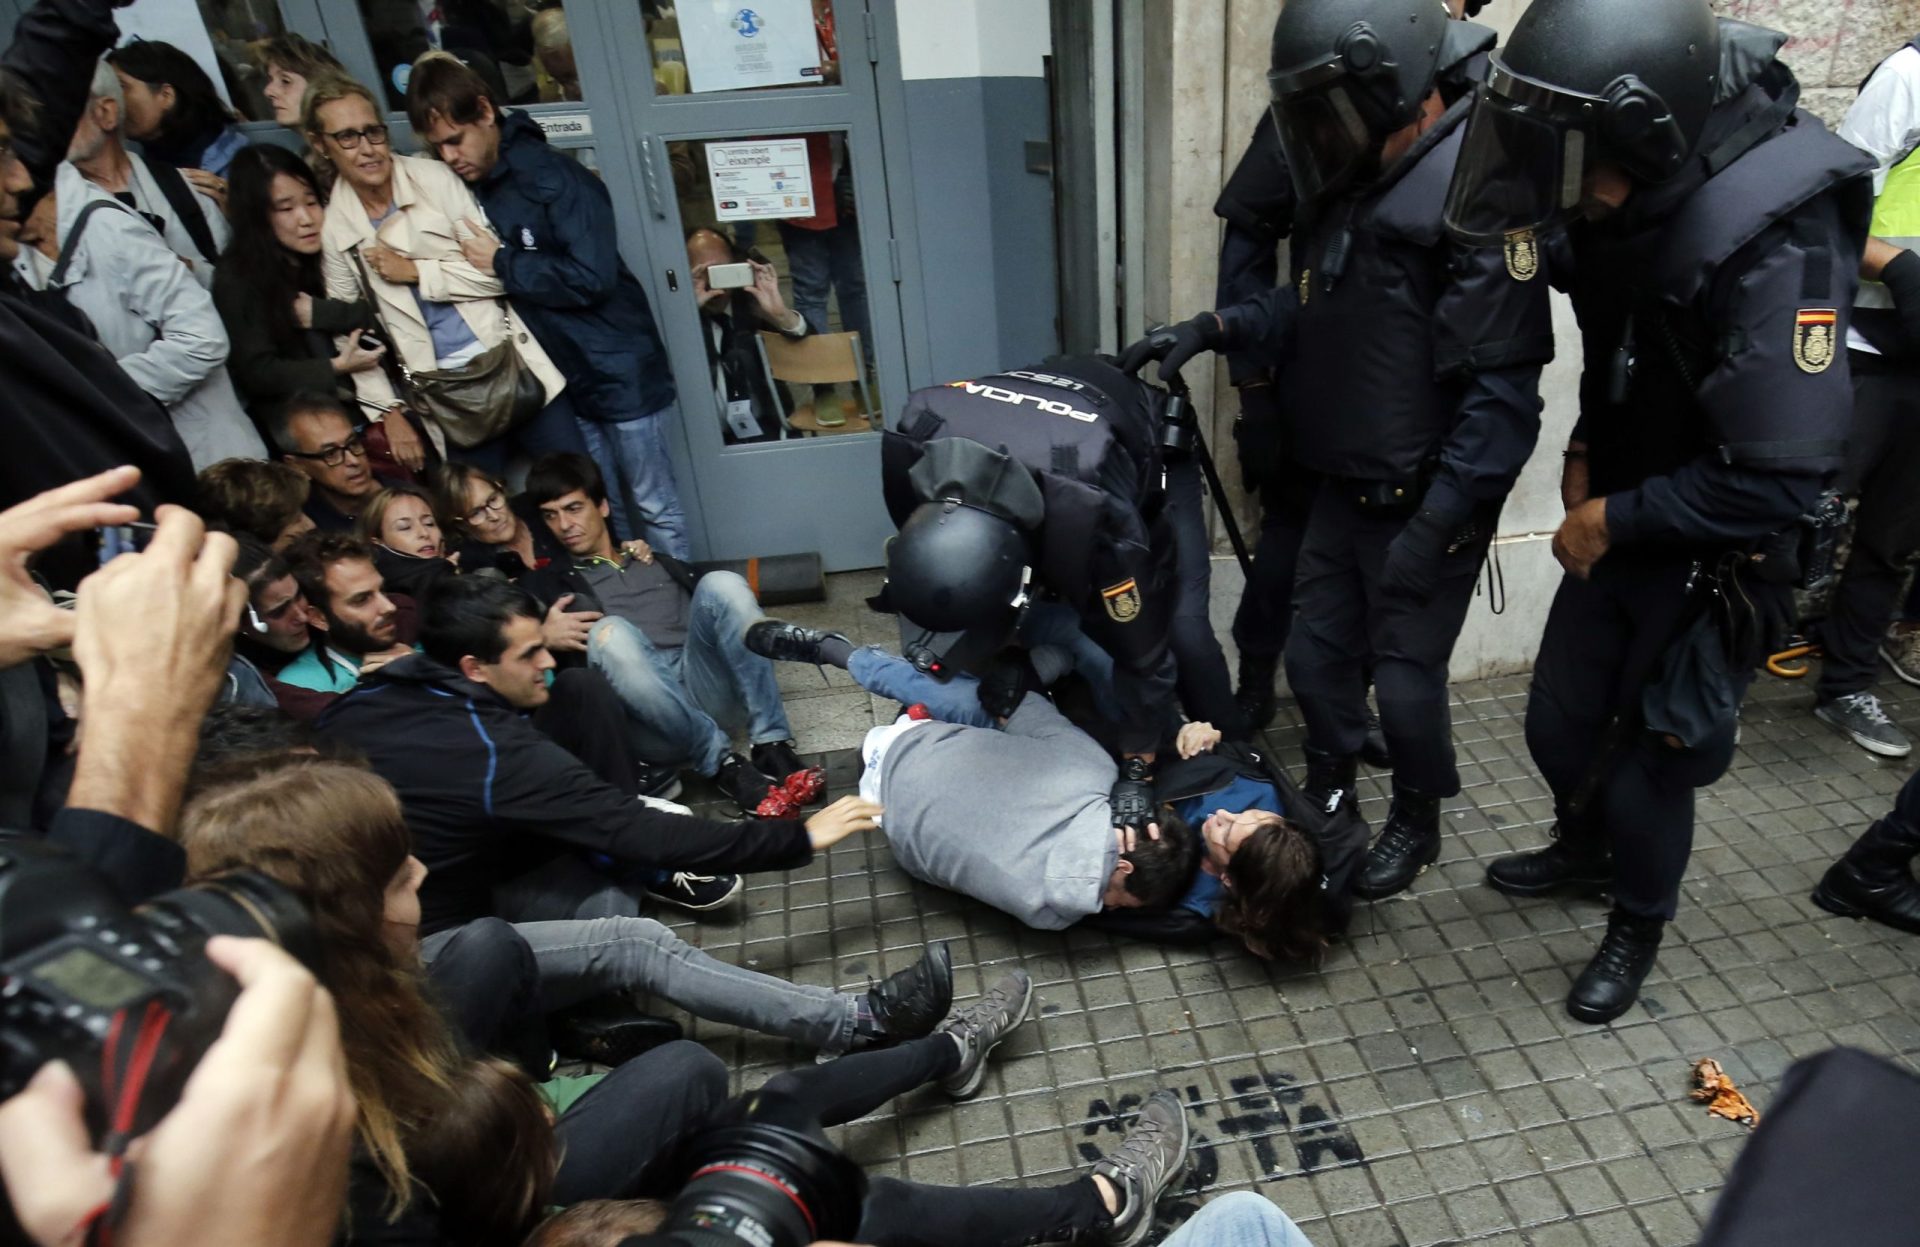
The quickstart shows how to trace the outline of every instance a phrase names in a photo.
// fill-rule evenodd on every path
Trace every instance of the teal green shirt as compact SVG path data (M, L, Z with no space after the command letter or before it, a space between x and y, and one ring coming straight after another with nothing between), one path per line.
M358 658L329 648L324 650L320 645L312 645L296 659L280 670L276 678L285 684L309 690L339 694L350 691L357 682L360 663Z

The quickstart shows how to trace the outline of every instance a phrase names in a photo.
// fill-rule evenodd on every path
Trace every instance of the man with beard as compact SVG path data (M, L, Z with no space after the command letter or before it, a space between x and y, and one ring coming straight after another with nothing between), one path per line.
M361 677L413 651L398 639L398 607L386 594L369 545L354 536L319 530L295 542L287 552L287 561L308 601L308 624L318 634L302 654L280 671L279 680L294 687L338 694L350 690Z

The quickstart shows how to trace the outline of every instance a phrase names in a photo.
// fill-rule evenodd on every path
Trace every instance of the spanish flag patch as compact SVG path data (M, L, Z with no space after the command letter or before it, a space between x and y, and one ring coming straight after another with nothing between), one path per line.
M1837 355L1838 314L1836 309L1800 309L1796 314L1793 344L1793 358L1799 369L1810 374L1820 374L1827 370Z

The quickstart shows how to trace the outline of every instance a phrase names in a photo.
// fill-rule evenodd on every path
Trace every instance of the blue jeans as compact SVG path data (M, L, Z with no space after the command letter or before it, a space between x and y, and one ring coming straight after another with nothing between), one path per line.
M870 351L870 324L862 258L857 225L851 223L824 230L809 230L781 223L780 232L787 255L792 283L794 309L802 315L812 333L823 334L829 332L828 307L829 290L837 295L842 328L860 334L863 350Z
M908 705L918 703L926 706L936 720L984 728L995 728L999 726L980 704L978 697L978 679L961 673L944 682L915 668L911 662L875 647L863 647L853 651L848 660L848 671L856 683L866 691Z
M585 442L583 449L601 469L614 504L610 509L615 537L623 541L638 536L654 548L683 561L692 559L684 508L677 491L667 438L669 420L678 421L677 403L644 417L615 424L581 418L577 423Z
M689 633L684 647L657 648L640 629L623 619L609 617L593 624L588 647L588 663L607 677L634 722L636 743L649 761L662 764L686 763L703 775L713 776L732 749L726 726L745 725L753 745L792 739L772 662L745 649L744 632L764 614L745 580L733 572L709 572L697 584L689 609Z
M588 453L588 445L582 436L571 395L563 390L531 420L503 435L474 447L465 449L449 446L449 458L478 466L505 481L510 455L516 450L531 460L550 453Z
M1114 723L1125 717L1114 690L1114 660L1081 629L1078 613L1060 602L1042 602L1030 607L1016 637L1019 644L1029 649L1044 645L1057 645L1072 655L1075 670L1090 686L1096 707L1102 716Z
M1163 1247L1313 1247L1312 1243L1284 1212L1263 1196L1247 1191L1238 1191L1214 1199L1164 1240Z

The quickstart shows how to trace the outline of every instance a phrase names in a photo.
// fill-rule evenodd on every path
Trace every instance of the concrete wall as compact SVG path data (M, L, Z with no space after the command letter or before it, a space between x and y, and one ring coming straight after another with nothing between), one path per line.
M1034 0L898 0L897 9L906 113L905 143L889 143L890 153L903 153L911 168L930 348L930 375L910 378L920 386L1038 361L1056 350L1058 302L1052 192L1048 176L1027 171L1026 143L1051 137L1050 97L1045 73L1051 42L1047 6Z
M1141 286L1150 312L1171 320L1212 305L1219 226L1210 209L1221 182L1237 161L1267 100L1265 78L1271 32L1280 0L1146 0L1150 36L1171 53L1158 65L1149 57L1146 115L1167 111L1162 129L1148 132L1148 175L1166 174L1167 189L1148 200L1147 268ZM1570 309L1556 295L1557 358L1543 376L1544 417L1540 443L1503 516L1495 553L1504 586L1505 614L1493 613L1503 595L1483 592L1472 606L1453 660L1456 680L1529 670L1560 572L1549 545L1562 513L1557 494L1561 454L1576 414L1580 351ZM1920 31L1920 0L1715 0L1721 13L1789 32L1794 37L1784 54L1803 82L1805 105L1832 123L1837 121L1876 62ZM1204 409L1223 457L1230 458L1230 431L1238 400L1219 366ZM1525 7L1521 0L1493 0L1478 19L1507 34ZM1242 497L1235 508L1246 526L1256 510Z

